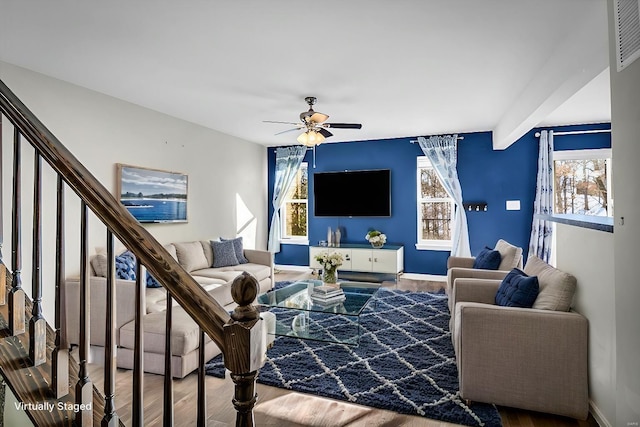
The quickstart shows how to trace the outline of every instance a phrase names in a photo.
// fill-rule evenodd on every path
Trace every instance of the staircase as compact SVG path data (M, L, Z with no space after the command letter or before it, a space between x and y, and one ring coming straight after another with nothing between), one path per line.
M171 368L171 312L174 299L200 326L202 344L205 332L220 348L236 389L231 402L237 411L236 426L254 426L255 381L265 348L261 333L262 323L255 308L251 306L257 288L251 277L242 276L232 284L232 293L238 306L231 315L194 281L151 234L138 223L119 202L62 144L0 80L0 165L2 165L3 135L13 134L12 171L2 170L0 174L0 374L36 426L91 425L113 426L122 425L115 408L115 262L114 243L116 238L137 256L135 330L136 340L131 398L132 426L144 426L143 397L143 365L142 318L145 313L140 292L145 291L141 273L143 265L162 284L167 293L163 425L173 426L173 382ZM89 211L107 227L105 241L108 259L104 369L104 389L95 388L88 371L89 345ZM76 357L71 357L61 313L61 288L65 278L65 192L69 189L80 199L80 342ZM47 247L46 251L55 252L56 266L55 277L42 277L42 177L45 166L51 168L57 176L55 248ZM25 293L22 282L22 231L30 228L22 222L22 146L29 143L33 148L33 198L31 256L28 265L31 272L31 300ZM204 362L204 345L200 345L200 367L198 371L197 424L203 427L207 422ZM45 319L43 315L43 284L55 286L55 319ZM11 258L8 264L2 254L5 233L3 216L8 212L11 216ZM2 202L2 182L11 179L11 207L7 210Z

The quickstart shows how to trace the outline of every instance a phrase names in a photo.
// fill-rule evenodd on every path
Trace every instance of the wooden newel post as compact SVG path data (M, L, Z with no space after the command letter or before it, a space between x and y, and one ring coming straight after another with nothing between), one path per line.
M263 323L256 308L252 304L257 295L259 287L256 277L246 272L244 272L232 282L231 289L232 298L238 305L231 315L231 319L224 327L225 350L224 355L225 366L231 373L231 377L235 385L233 404L237 411L236 426L241 427L254 426L253 409L257 399L255 391L255 382L259 369L263 363L266 350L266 344L263 332Z

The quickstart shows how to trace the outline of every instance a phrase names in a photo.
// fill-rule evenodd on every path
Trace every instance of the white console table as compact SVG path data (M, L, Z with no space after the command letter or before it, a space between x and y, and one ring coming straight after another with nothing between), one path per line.
M337 270L359 272L382 273L400 274L403 270L404 260L404 250L403 246L397 245L386 245L379 249L374 249L370 245L358 244L342 244L338 247L316 246L309 246L309 264L312 269L321 269L322 267L315 259L316 255L322 252L338 252L342 254L343 258L343 263Z

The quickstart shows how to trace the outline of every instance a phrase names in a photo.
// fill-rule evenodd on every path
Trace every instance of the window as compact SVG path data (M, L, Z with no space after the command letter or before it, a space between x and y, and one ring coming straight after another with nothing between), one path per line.
M418 211L417 220L417 249L424 249L449 250L452 244L451 235L455 210L453 200L444 189L433 167L426 156L417 157L417 207Z
M582 150L554 151L553 155L554 165L554 213L561 214L575 214L613 217L613 201L611 185L611 149L598 149L596 150Z
M285 197L282 211L282 238L284 243L293 243L308 244L308 233L307 229L308 219L308 164L303 161L296 176L294 183Z

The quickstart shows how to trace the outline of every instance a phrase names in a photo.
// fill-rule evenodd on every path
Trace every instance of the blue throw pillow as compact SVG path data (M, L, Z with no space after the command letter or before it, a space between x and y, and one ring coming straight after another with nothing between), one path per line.
M214 268L219 267L234 266L240 264L236 256L233 241L229 240L227 241L211 241L214 256L213 265Z
M220 237L220 241L231 241L233 242L235 254L239 264L244 264L249 262L244 255L243 243L243 239L242 237L238 237L233 239L228 239Z
M149 288L158 288L162 287L162 286L148 271L146 274L146 287Z
M136 280L136 259L133 253L127 251L117 256L116 255L115 260L116 276L118 279L131 280Z
M500 252L492 249L486 246L477 256L474 261L473 268L478 269L497 270L502 260Z
M516 268L509 272L500 285L495 298L496 304L501 306L514 307L531 308L537 298L539 290L539 284L537 276L528 276L522 271Z

